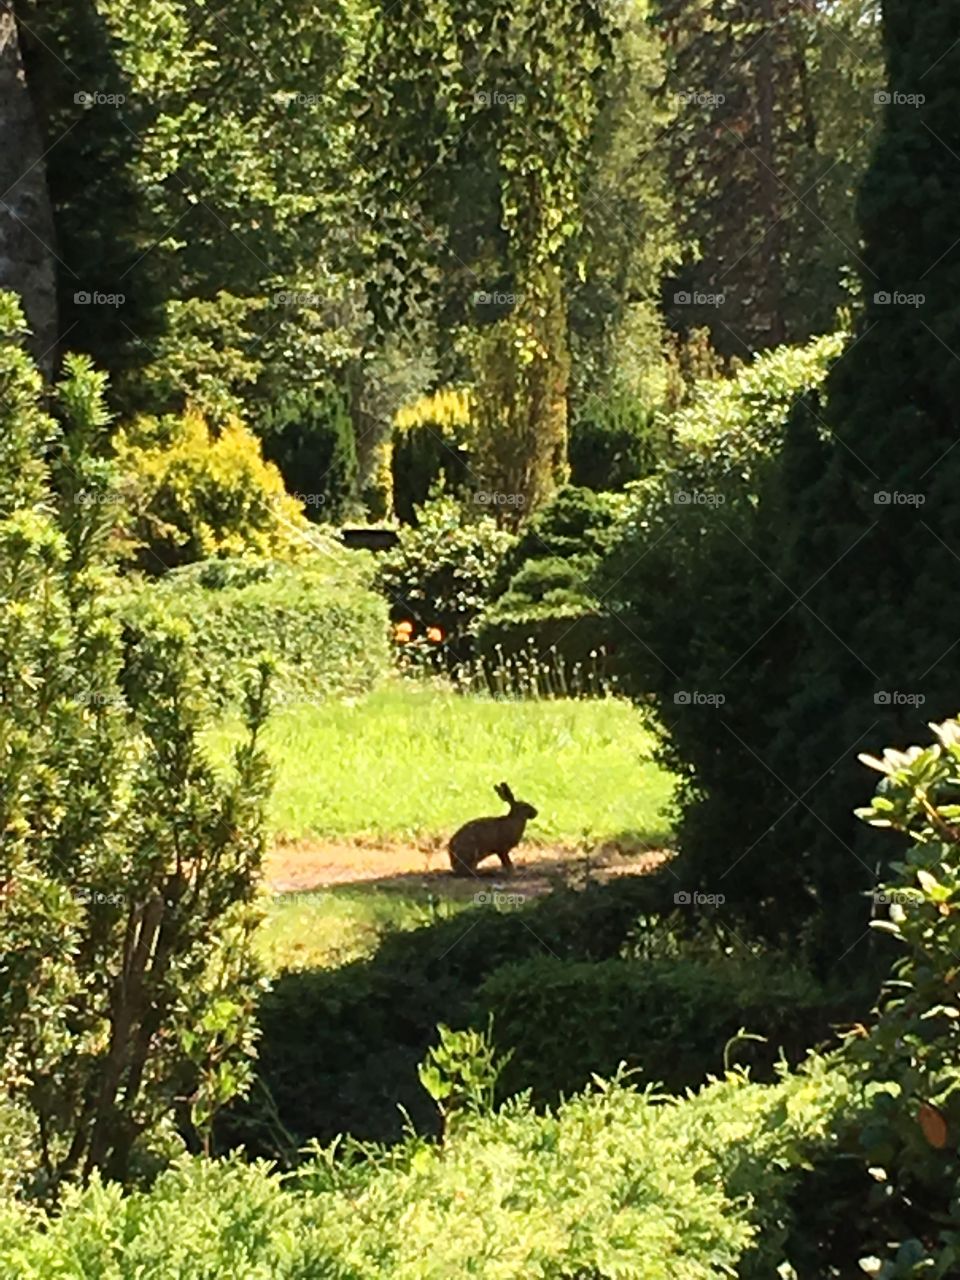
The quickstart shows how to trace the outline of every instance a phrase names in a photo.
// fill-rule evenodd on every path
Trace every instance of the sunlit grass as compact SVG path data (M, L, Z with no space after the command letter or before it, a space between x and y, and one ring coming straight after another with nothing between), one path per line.
M427 896L420 890L409 893L367 885L273 895L267 902L265 918L258 932L257 949L268 973L289 969L336 967L374 954L381 939L386 933L415 928L449 916L467 907L467 902Z
M596 841L634 833L647 840L663 839L666 827L661 812L671 792L671 778L650 759L654 740L634 707L620 699L511 701L457 694L435 684L407 680L353 702L285 705L275 712L265 732L265 746L277 774L269 816L273 835L294 838L314 836L359 836L410 840L445 836L470 817L503 811L492 787L502 779L541 813L528 832L528 839L540 842ZM213 754L224 760L236 731L226 726L211 737Z

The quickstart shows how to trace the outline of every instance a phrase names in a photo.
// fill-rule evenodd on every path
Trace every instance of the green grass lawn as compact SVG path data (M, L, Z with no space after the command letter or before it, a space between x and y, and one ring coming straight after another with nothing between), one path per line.
M374 954L383 934L420 927L468 908L469 902L425 896L421 889L408 892L365 885L275 895L269 902L264 920L257 934L258 952L268 973L275 974L285 969L334 968Z
M564 843L632 835L644 840L664 839L667 827L660 813L671 792L671 778L649 759L654 741L635 708L623 700L500 701L456 694L437 686L408 682L382 689L357 702L287 705L276 710L265 732L265 745L277 773L269 820L274 835L289 838L327 836L408 839L447 835L468 818L503 811L492 787L502 779L540 810L540 818L527 830L530 841ZM227 725L211 737L214 756L224 760L236 731Z

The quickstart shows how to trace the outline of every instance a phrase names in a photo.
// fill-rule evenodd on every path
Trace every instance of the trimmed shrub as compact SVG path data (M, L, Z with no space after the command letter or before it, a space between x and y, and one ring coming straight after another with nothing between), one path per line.
M358 463L353 423L346 400L335 392L322 397L307 390L286 395L277 405L266 408L260 415L258 429L263 441L263 456L278 467L294 501L302 503L311 521L338 522L358 500Z
M601 611L591 583L603 556L614 539L624 499L615 495L569 485L533 517L504 557L495 584L496 597L481 620L478 630L478 651L487 665L514 658L534 667L544 664L572 680L576 669L590 666L601 678L615 675L615 663L608 662L618 649L620 627Z
M268 654L275 664L275 699L314 699L366 692L383 679L390 667L386 608L381 598L368 586L369 572L365 558L340 552L332 569L318 560L294 566L271 561L207 561L171 572L158 582L144 584L121 600L120 609L134 645L162 619L173 616L189 623L198 660L204 670L207 695L220 707L235 704L243 688L245 673L260 654Z
M549 952L565 960L602 961L618 956L641 918L661 917L673 909L671 886L646 877L556 893L510 912L484 906L410 931L387 934L374 956L332 970L284 973L263 997L259 1012L263 1031L258 1060L259 1087L252 1099L223 1117L219 1135L223 1150L243 1140L257 1153L273 1156L314 1137L327 1142L343 1131L364 1139L395 1141L403 1134L402 1106L422 1131L434 1130L437 1118L419 1087L416 1066L434 1039L437 1022L465 1025L474 1010L475 994L486 977L503 965ZM270 1107L259 1105L269 1095Z
M796 1064L819 1039L831 1039L830 1023L838 1008L811 977L785 963L783 956L731 958L714 951L698 956L679 955L641 961L615 958L597 963L561 961L546 953L496 970L479 989L474 1024L483 1026L486 1015L492 1015L495 1041L500 1051L513 1053L500 1082L504 1095L530 1089L535 1102L550 1102L583 1088L594 1074L612 1076L621 1063L639 1072L638 1079L677 1092L702 1084L709 1074L723 1074L725 1048L741 1029L767 1039L763 1045L751 1040L730 1045L730 1062L750 1066L752 1077L772 1079L781 1050Z
M248 554L291 559L302 553L306 544L303 532L307 527L300 505L287 494L279 470L262 459L260 441L235 418L214 435L201 415L190 411L181 417L145 418L118 432L114 440L120 477L120 492L127 510L128 534L139 568L152 575L207 558Z
M675 867L682 888L710 891L722 875L729 914L746 913L754 927L778 946L797 936L790 920L808 915L815 902L801 883L805 853L783 866L780 855L786 836L782 818L793 828L804 806L795 800L806 791L789 782L793 768L767 769L758 755L758 724L771 725L783 706L779 691L799 657L792 645L779 650L780 638L805 611L796 598L807 579L788 576L781 582L765 567L781 553L783 507L806 485L805 473L786 444L799 400L822 385L843 341L835 334L800 351L780 350L763 356L729 382L705 384L694 406L673 418L676 453L673 464L630 490L617 541L596 574L597 587L615 620L620 648L619 684L640 702L654 702L665 735L661 759L680 779L676 828L683 857ZM820 766L811 758L812 782L836 754Z
M571 484L597 491L621 491L630 483L654 471L660 463L668 443L668 436L661 419L629 394L621 392L605 396L591 396L573 417L570 427L569 458Z
M529 521L503 560L497 584L499 595L507 590L515 574L531 561L554 557L578 563L591 564L611 545L624 500L610 493L596 493L589 489L571 485L565 487Z
M840 331L817 339L802 347L781 347L761 355L730 378L704 380L696 385L690 403L667 420L672 444L670 461L659 471L678 483L686 479L705 490L734 482L743 493L756 496L756 486L766 467L780 453L791 408L803 397L821 387L832 365L842 353L848 336Z

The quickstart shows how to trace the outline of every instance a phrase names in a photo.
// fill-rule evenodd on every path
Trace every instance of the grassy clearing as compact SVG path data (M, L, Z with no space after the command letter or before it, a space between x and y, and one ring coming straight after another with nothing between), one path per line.
M631 835L650 841L663 840L666 828L661 812L671 792L671 778L650 760L653 739L635 708L622 700L503 701L455 694L437 686L408 682L377 691L358 701L292 704L278 708L266 731L265 745L277 773L269 823L275 836L292 839L329 836L411 840L443 838L469 817L502 811L492 789L500 779L508 780L516 793L539 807L540 817L527 832L532 842L596 841ZM225 760L235 732L228 725L211 737L211 750Z
M337 967L374 954L382 937L387 933L416 928L450 916L467 908L469 902L427 897L420 890L406 893L367 886L278 894L269 899L265 918L257 936L258 951L268 973L274 974L287 970Z

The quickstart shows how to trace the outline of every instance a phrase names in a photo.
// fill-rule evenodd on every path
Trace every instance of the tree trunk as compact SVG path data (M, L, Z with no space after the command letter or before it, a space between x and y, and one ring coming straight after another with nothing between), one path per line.
M16 21L10 0L0 0L0 287L19 293L31 333L29 348L48 380L52 376L56 358L57 318L54 228L40 133L25 76Z
M762 216L769 230L766 242L767 264L765 287L765 309L768 315L771 346L782 345L786 339L783 300L782 258L783 248L783 225L780 214L780 184L778 178L779 168L776 141L776 119L777 109L776 92L777 56L779 36L776 32L777 18L773 0L760 0L763 32L758 43L758 114L759 134L758 179L762 197Z

